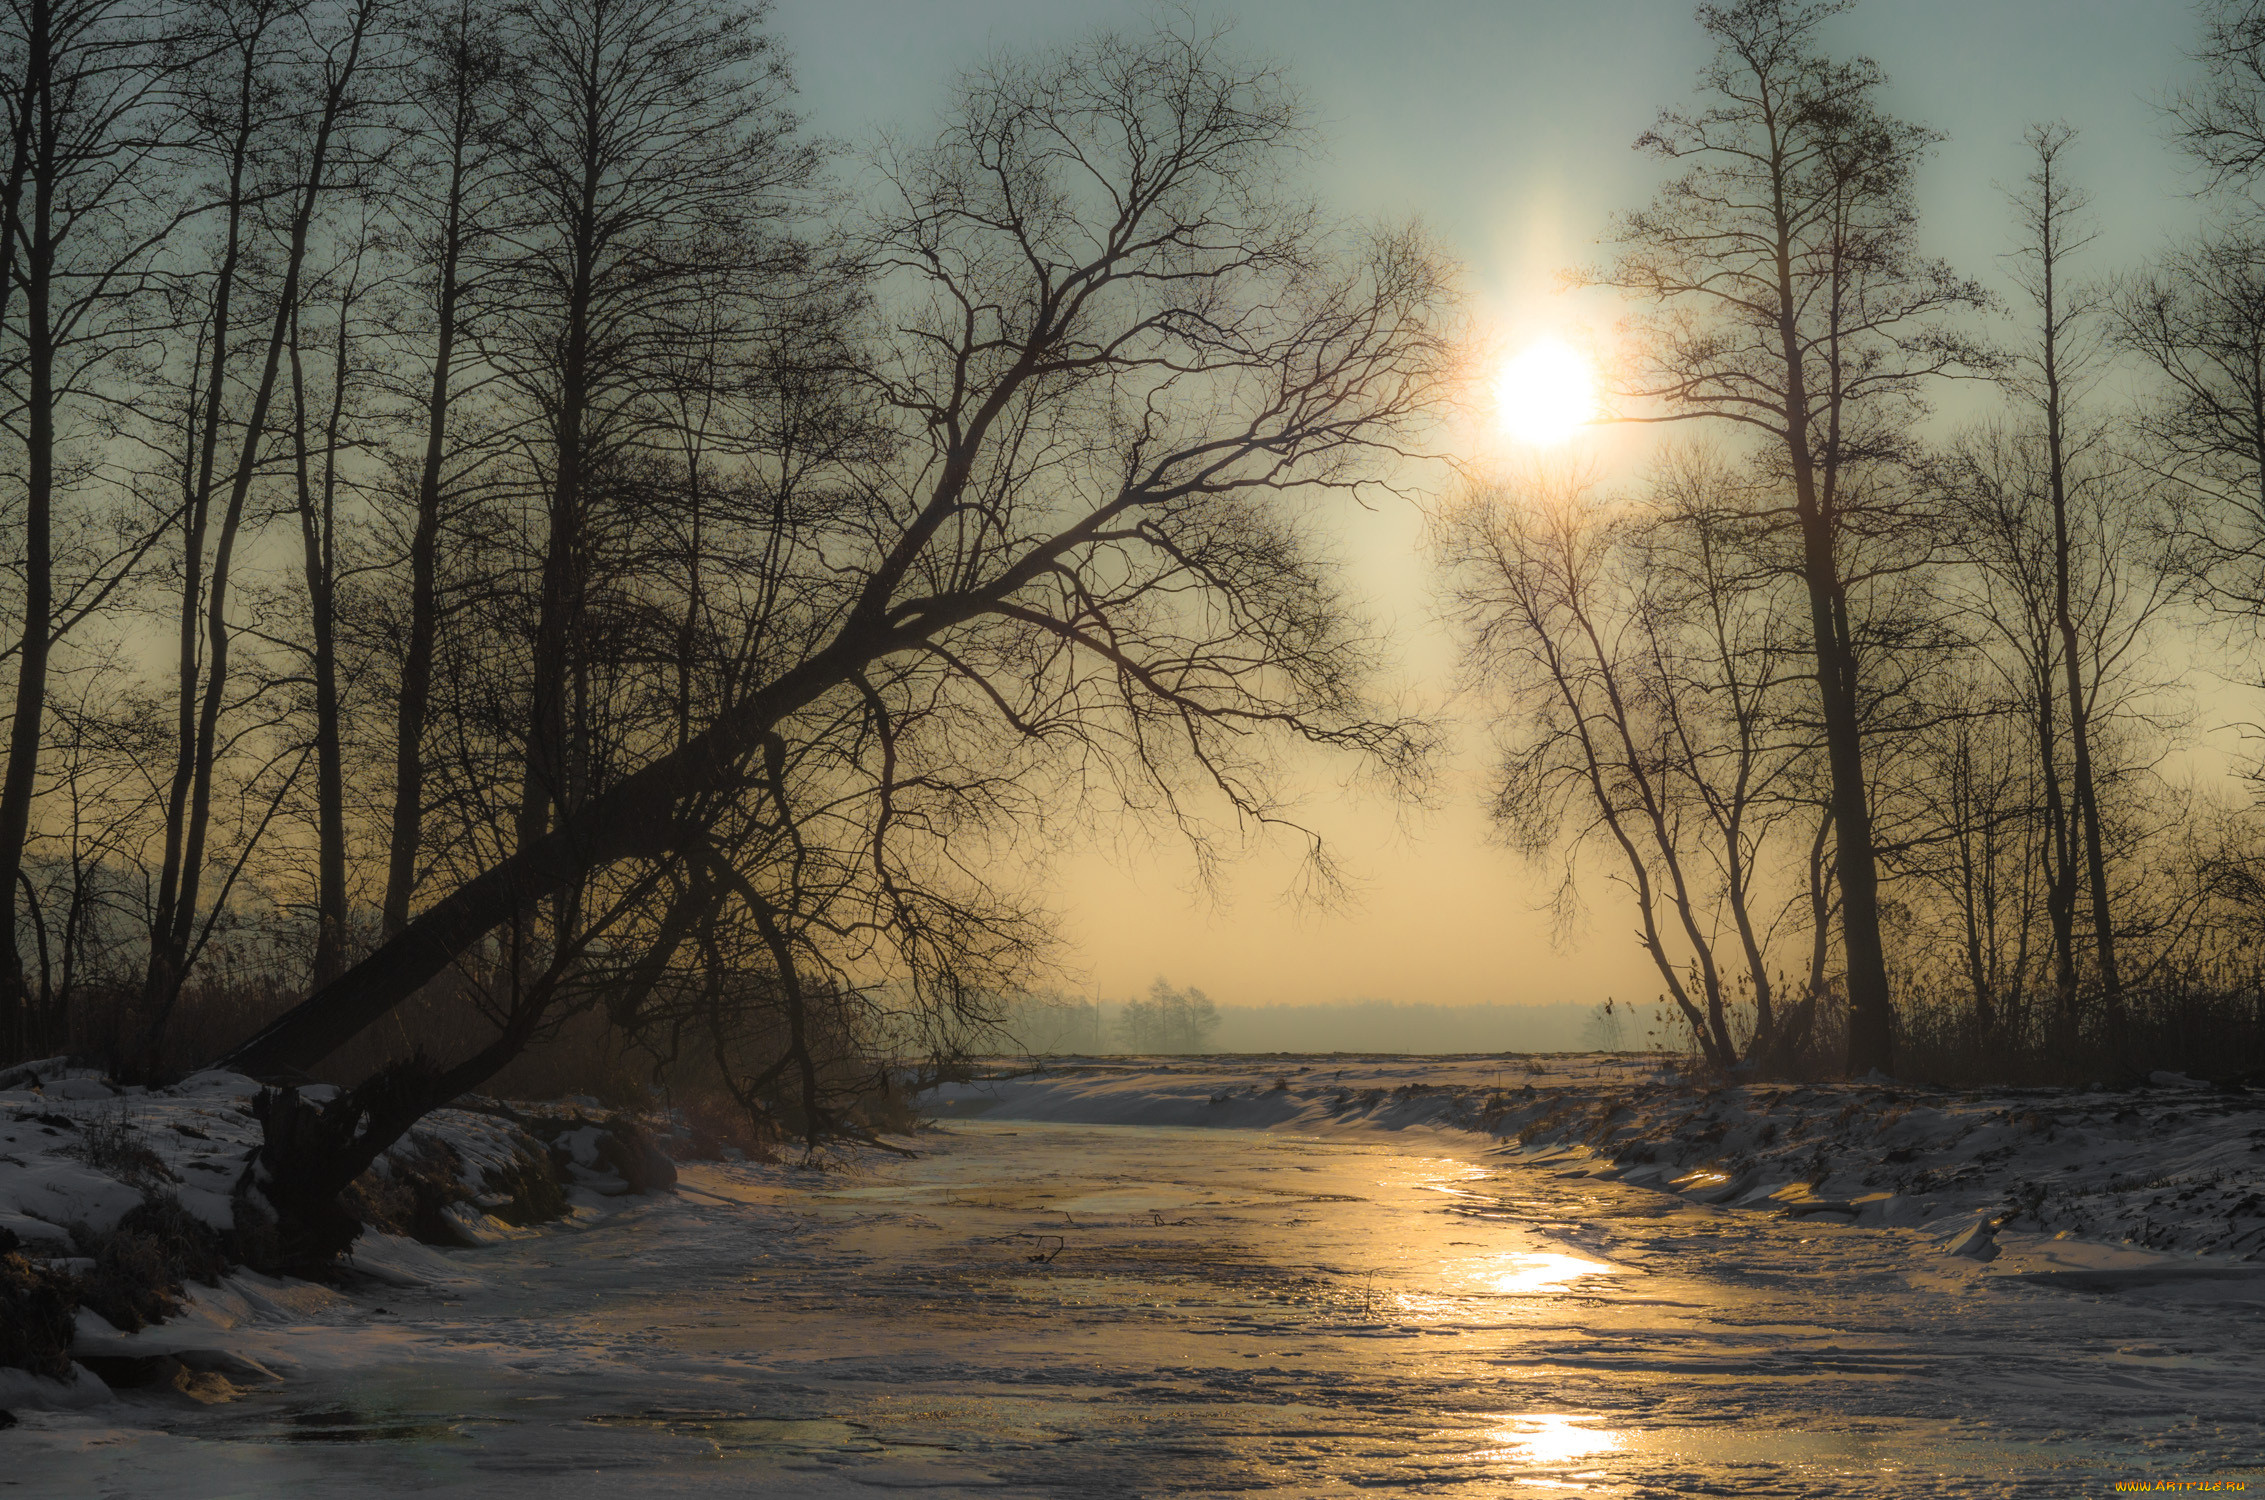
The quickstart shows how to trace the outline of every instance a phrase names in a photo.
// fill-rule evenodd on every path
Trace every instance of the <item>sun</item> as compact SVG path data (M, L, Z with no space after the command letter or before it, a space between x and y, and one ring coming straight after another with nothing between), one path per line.
M1562 444L1598 416L1594 372L1587 358L1559 339L1545 338L1535 341L1501 367L1495 381L1497 421L1502 431L1518 442L1541 448Z

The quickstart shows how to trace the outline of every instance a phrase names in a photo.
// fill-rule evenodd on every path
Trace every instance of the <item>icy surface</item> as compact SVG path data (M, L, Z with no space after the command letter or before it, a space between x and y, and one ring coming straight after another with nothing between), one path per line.
M2173 1073L2140 1090L1950 1091L1891 1083L1727 1087L1684 1079L1652 1057L1596 1054L1503 1059L1313 1057L1061 1060L1040 1068L993 1067L991 1076L935 1090L935 1108L946 1117L1308 1130L1315 1133L1447 1125L1522 1144L1530 1157L1712 1201L1874 1225L2008 1227L2265 1263L2265 1092L2220 1092Z
M1080 1495L1437 1493L1482 1496L2090 1494L2127 1479L2264 1478L2265 1274L2245 1261L2068 1237L1962 1205L1907 1223L1820 1208L1813 1182L1769 1179L1772 1156L1727 1149L1713 1189L1633 1183L1593 1145L1458 1128L1523 1083L1476 1064L1466 1092L1391 1093L1442 1076L1436 1067L1377 1063L1336 1102L1339 1079L1190 1065L991 1083L983 1113L920 1138L917 1159L868 1156L840 1171L694 1165L672 1198L607 1200L562 1229L469 1251L370 1241L341 1292L246 1281L198 1298L194 1339L181 1321L137 1335L206 1342L282 1378L219 1407L132 1393L83 1410L23 1411L0 1482L30 1494L862 1495L880 1493ZM1970 1106L1954 1101L1912 1138L1937 1143ZM1986 1220L1995 1257L1945 1254Z

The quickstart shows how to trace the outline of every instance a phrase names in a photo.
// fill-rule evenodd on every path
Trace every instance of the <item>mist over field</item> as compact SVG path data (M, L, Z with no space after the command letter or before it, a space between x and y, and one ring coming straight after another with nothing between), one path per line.
M1216 1026L1200 1037L1192 1050L1226 1053L1346 1053L1460 1054L1564 1051L1647 1047L1649 1040L1631 1012L1620 1025L1600 1024L1596 1004L1447 1006L1385 1001L1347 1000L1312 1005L1216 1006ZM1005 1027L1019 1050L1035 1053L1127 1053L1139 1050L1125 1025L1125 1001L1022 1007Z

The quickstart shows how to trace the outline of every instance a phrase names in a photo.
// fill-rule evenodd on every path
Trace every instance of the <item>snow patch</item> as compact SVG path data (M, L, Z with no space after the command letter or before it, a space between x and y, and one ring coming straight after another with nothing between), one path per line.
M922 1097L935 1118L1197 1126L1303 1131L1447 1128L1487 1133L1528 1165L1557 1164L1561 1176L1612 1177L1750 1211L1969 1236L1986 1217L1995 1227L1961 1255L1978 1261L2009 1232L2060 1234L2148 1251L2265 1262L2265 1092L2220 1088L2169 1073L2140 1088L1941 1090L1876 1078L1850 1084L1726 1084L1683 1075L1654 1056L1579 1054L1544 1057L1393 1058L1334 1055L1128 1059L1073 1058L993 1067L988 1075L940 1086Z

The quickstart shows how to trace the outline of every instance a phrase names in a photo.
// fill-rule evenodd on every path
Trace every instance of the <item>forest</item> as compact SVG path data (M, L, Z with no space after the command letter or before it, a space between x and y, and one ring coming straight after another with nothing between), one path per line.
M807 130L762 6L729 0L14 0L0 26L7 165L0 181L0 389L8 751L0 792L0 1064L69 1054L151 1083L219 1064L264 1080L269 1167L308 1220L422 1116L469 1091L629 1095L657 1084L750 1141L867 1137L1059 971L1053 912L1027 853L1132 819L1169 831L1206 868L1261 830L1304 849L1317 888L1339 873L1289 794L1314 757L1389 796L1422 794L1446 730L1397 708L1380 640L1330 552L1324 518L1346 504L1425 507L1466 684L1499 749L1486 816L1571 914L1630 915L1680 1046L1722 1073L2059 1083L2265 1068L2265 827L2252 804L2260 763L2197 748L2255 702L2265 571L2265 7L2229 0L2206 13L2186 91L2163 106L2209 221L2148 266L2095 264L2080 130L2040 122L2004 206L2013 293L1928 255L1918 178L1940 135L1894 114L1883 71L1824 43L1839 6L1744 0L1699 12L1712 62L1641 138L1662 185L1609 223L1575 284L1620 298L1601 421L1660 429L1649 468L1611 481L1553 457L1491 470L1452 451L1457 421L1485 400L1459 269L1418 224L1351 221L1301 187L1313 116L1285 74L1185 18L995 60L962 78L933 126L852 149Z
M2265 163L2265 7L2225 3L2206 12L2192 88L2163 106L2208 211L2204 232L2137 269L2095 264L2080 131L2062 120L2034 125L2003 209L2009 254L2001 277L1983 280L1926 253L1917 179L1942 135L1890 113L1878 65L1821 51L1816 33L1842 7L1748 4L1700 9L1716 51L1693 106L1669 106L1638 142L1667 173L1656 198L1604 226L1601 257L1567 279L1620 295L1629 311L1608 420L1680 429L1634 483L1563 464L1480 478L1439 508L1437 531L1470 689L1490 710L1500 751L1491 813L1505 841L1548 872L1564 919L1582 909L1584 875L1618 886L1657 974L1661 1012L1708 1068L1816 1077L1880 1074L1962 1082L2086 1083L2185 1067L2212 1076L2256 1069L2265 1010L2257 956L2261 859L2254 759L2202 750L2254 694L2265 520L2265 223L2252 190Z

